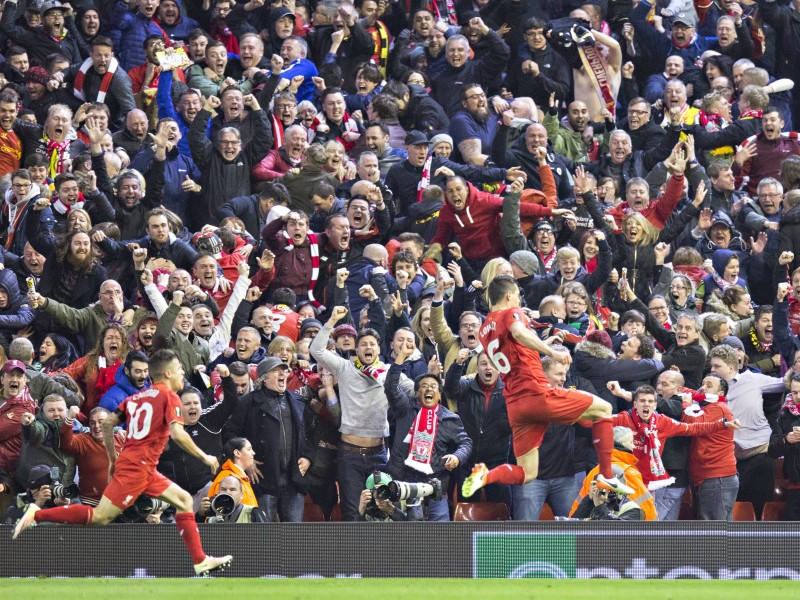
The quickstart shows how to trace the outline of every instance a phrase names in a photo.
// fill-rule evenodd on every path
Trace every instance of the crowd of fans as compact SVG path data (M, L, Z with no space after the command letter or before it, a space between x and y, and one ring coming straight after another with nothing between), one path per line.
M26 503L97 503L107 482L108 460L102 424L126 397L149 386L148 356L161 347L173 349L184 367L183 421L194 442L225 465L215 478L198 459L168 444L158 470L195 496L197 519L302 521L309 495L326 519L407 518L405 511L374 494L385 482L440 483L445 495L430 495L412 518L449 520L463 480L477 461L492 467L514 460L499 368L480 345L479 329L490 308L483 292L497 275L515 277L533 329L548 343L569 349L573 363L542 360L550 385L588 390L611 402L616 416L614 463L635 494L614 504L590 483L597 463L588 427L551 424L540 451L539 479L522 486L489 485L479 500L505 502L515 519L537 520L546 501L557 517L677 519L686 490L700 519L731 519L734 500L753 502L757 516L774 492L776 458L783 457L787 519L800 519L800 142L791 124L800 122L800 92L791 89L800 76L800 0L730 0L396 0L103 0L5 0L0 21L0 350L0 512L12 523ZM124 518L158 521L165 507L143 498ZM231 495L233 510L216 498Z

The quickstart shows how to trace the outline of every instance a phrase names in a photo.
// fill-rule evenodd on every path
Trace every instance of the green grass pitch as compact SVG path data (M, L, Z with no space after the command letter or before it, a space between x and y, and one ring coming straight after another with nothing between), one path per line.
M359 600L394 599L425 597L440 600L464 600L473 598L483 600L534 599L583 600L589 598L641 598L649 600L684 600L688 598L718 600L778 598L797 597L798 583L784 580L758 581L640 580L483 580L449 579L335 579L314 580L240 579L219 577L215 579L0 579L0 589L4 598L30 598L34 597L95 600L99 598L110 598L114 600L140 600L147 597L157 600L168 598L198 600L220 600L226 598L260 598L298 600L329 600L336 599Z

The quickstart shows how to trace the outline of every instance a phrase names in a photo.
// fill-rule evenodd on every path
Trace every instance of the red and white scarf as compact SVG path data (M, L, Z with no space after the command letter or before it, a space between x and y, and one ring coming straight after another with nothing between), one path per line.
M458 25L458 20L454 0L445 0L445 3L447 15L447 19L442 15L437 0L432 0L431 3L436 16L438 20L443 20L448 21L450 25Z
M52 202L52 209L57 213L61 215L68 215L72 210L79 209L83 209L85 204L85 199L83 194L79 192L78 201L70 205L62 201L59 197Z
M430 184L430 173L434 154L432 153L428 155L428 156L423 166L422 175L417 187L417 192L416 201L421 202L423 198L423 192Z
M84 91L85 78L86 74L93 65L93 60L89 58L84 61L75 77L73 88L73 94L78 98L87 102ZM103 76L98 94L96 99L87 101L95 101L102 104L105 101L106 95L111 84L114 74L119 66L116 58L112 58L107 71Z
M760 119L763 115L763 110L758 110L748 109L740 114L739 120L746 119L752 119L756 118Z
M344 112L341 127L342 135L349 133L360 135L357 121L350 116L348 112ZM311 125L310 130L309 143L313 142L318 126L322 124L327 124L326 116L322 113L318 113ZM346 152L350 152L355 146L357 138L349 141L340 136L335 139L344 145Z
M788 394L784 403L783 408L784 409L794 416L800 417L800 406L794 403L793 396L790 394Z
M430 475L433 471L430 465L432 458L438 425L438 420L437 416L441 406L437 404L434 408L421 407L404 441L409 444L409 452L404 464L420 472Z
M47 151L49 159L48 166L48 177L53 178L57 175L66 172L70 161L69 146L69 141L57 142L49 138L47 134L43 132L43 140L47 146Z
M381 385L385 385L384 384L388 371L387 365L379 360L381 359L376 359L372 364L366 365L357 357L354 364L356 368L369 377L373 379Z
M319 307L323 305L314 298L313 291L319 275L320 262L319 253L319 247L317 237L315 233L309 232L307 235L309 241L309 245L311 256L312 271L308 291L308 297L314 307ZM294 242L285 230L282 231L287 243L285 251L292 251L296 248Z
M273 147L275 149L279 149L283 146L284 140L284 126L282 122L275 114L271 112L271 116L273 136L274 140Z
M632 410L631 415L636 430L635 449L640 450L635 453L639 460L638 467L648 485L648 489L652 491L671 485L676 480L669 475L665 469L661 458L660 449L661 445L658 437L657 414L653 412L647 422L642 421L636 410Z

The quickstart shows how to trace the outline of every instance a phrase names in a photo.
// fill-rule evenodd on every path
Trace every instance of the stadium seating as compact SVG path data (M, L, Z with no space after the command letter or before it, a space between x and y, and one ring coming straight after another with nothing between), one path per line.
M509 510L506 504L497 502L480 502L478 503L459 503L456 507L454 521L506 521L510 520Z
M761 521L784 521L785 502L769 501L764 504L761 517Z
M788 483L784 477L783 473L784 457L780 457L775 460L775 472L774 495L774 499L777 501L785 501L785 490Z
M305 503L304 509L303 522L324 522L324 515L322 510L320 506L316 504L310 503Z
M733 521L756 521L753 505L749 502L735 502L733 512Z

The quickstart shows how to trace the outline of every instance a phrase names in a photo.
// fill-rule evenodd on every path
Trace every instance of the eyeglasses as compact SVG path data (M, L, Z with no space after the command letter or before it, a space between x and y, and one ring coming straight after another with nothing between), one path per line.
M685 290L687 289L686 286L682 285L671 285L670 288L672 290Z
M32 183L13 183L12 186L14 188L22 189L31 187Z
M665 312L668 310L666 306L658 306L656 307L649 307L649 311L652 312Z
M291 110L296 108L297 104L285 104L283 105L277 105L276 104L275 109L279 111L291 111Z
M420 389L438 389L439 385L432 383L420 383L418 387Z
M775 192L777 193L763 193L758 197L774 198L778 197L782 197L782 195L783 194Z
M570 300L565 302L567 303L565 304L572 306L586 306L587 302L584 300Z
M628 109L627 113L630 115L639 116L649 114L650 111L646 110L645 110Z
M465 97L466 100L473 100L483 98L485 99L486 97L485 93L481 92L482 93L476 93Z
M465 329L477 329L481 326L480 325L479 323L462 323L461 325L460 323L460 328Z

